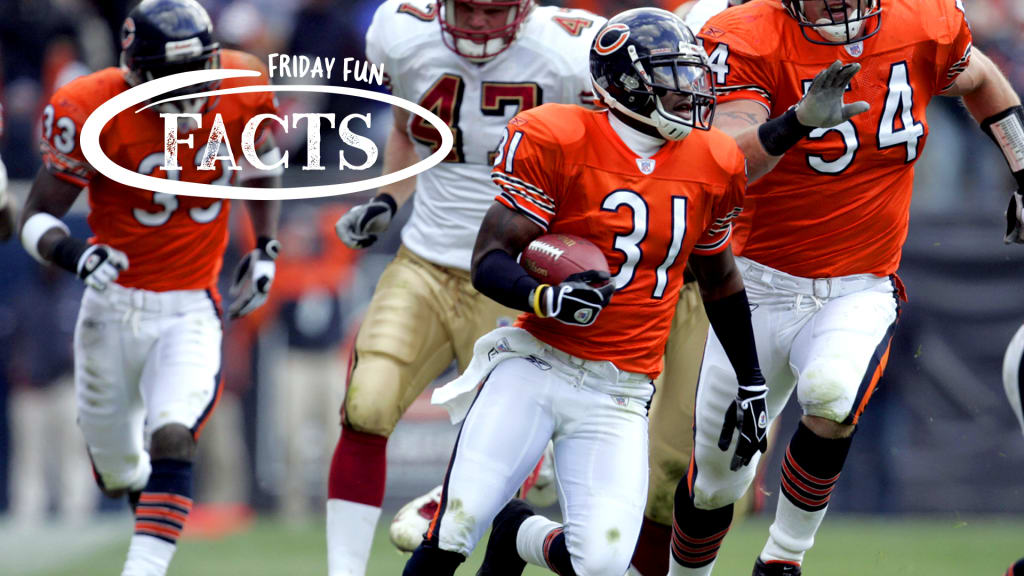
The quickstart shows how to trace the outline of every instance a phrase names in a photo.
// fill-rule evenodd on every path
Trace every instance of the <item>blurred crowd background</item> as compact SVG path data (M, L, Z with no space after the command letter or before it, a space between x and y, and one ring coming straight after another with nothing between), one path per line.
M937 98L929 109L930 137L921 161L903 273L910 292L889 371L867 414L832 508L875 513L948 511L1024 513L1024 447L1002 395L999 377L1003 348L1024 317L1024 251L1001 245L1002 215L1012 183L1003 159L956 100ZM226 390L202 441L197 492L199 504L298 518L323 511L327 466L339 432L338 419L349 348L377 278L399 244L397 223L373 249L358 253L342 246L333 233L333 222L351 205L366 195L293 202L284 205L280 238L284 247L270 302L252 316L226 325L223 372ZM18 522L76 519L125 507L121 502L101 502L74 419L71 340L82 287L71 275L37 266L15 241L0 246L0 508ZM119 28L133 0L0 0L0 102L3 106L1 152L16 196L22 200L39 165L38 117L54 90L74 77L117 64ZM201 0L212 16L221 43L263 56L275 52L342 58L363 56L363 34L381 0ZM389 443L389 505L439 482L456 431L421 398ZM978 46L994 59L1024 94L1024 3L1019 0L964 0ZM235 203L232 243L225 260L224 277L252 244L241 203ZM282 94L282 107L343 113L355 104L340 97L301 100ZM581 7L606 15L657 0L543 2ZM376 108L372 128L374 140L382 147L390 121L387 109ZM66 219L77 237L88 236L84 201ZM768 465L764 493L769 501L777 483ZM304 141L286 137L282 144L300 154ZM309 183L310 174L287 173L286 182ZM662 2L672 10L684 2Z

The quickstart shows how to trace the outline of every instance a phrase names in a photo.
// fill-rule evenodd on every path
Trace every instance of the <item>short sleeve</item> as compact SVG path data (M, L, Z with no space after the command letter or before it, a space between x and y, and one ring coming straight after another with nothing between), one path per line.
M758 101L770 111L772 107L773 89L774 85L770 59L757 54L751 54L740 48L741 43L745 47L745 42L739 42L717 24L718 17L714 17L705 26L699 36L707 54L717 93L717 100L719 104L742 99Z
M546 231L556 212L559 187L553 175L560 173L561 156L556 145L542 126L535 122L528 122L520 116L516 116L509 123L503 136L499 154L496 158L491 176L493 182L501 188L495 200L508 208L525 216Z
M693 253L704 256L713 255L721 252L729 246L731 238L733 220L741 213L747 182L746 158L737 147L730 163L728 181L724 193L717 198L712 209L712 220L694 247Z
M958 77L969 66L972 49L972 33L965 12L963 0L945 0L954 3L955 9L951 11L953 25L952 30L952 41L948 49L947 59L939 69L940 76L936 79L936 86L943 92L951 88Z
M77 83L72 82L58 90L44 109L41 120L41 133L40 148L45 168L54 176L66 182L85 188L95 173L85 158L81 148L79 137L81 129L89 115L88 107L79 102L75 97Z
M395 93L393 71L388 60L386 36L386 25L384 21L390 15L390 11L394 9L391 3L385 2L377 10L370 25L367 29L365 37L365 52L366 60L374 65L383 66L384 72L384 84L388 92Z

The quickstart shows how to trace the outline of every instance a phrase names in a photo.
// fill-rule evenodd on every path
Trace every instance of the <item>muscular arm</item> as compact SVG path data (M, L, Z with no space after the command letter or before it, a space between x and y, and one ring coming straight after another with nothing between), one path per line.
M691 255L688 261L688 265L698 281L704 302L717 301L744 290L741 274L736 266L731 249L727 249L719 253L711 256Z
M496 202L487 212L479 230L472 257L471 274L473 285L481 293L506 306L525 311L533 311L529 295L539 284L515 261L531 241L542 234L541 228L526 217Z
M970 65L957 79L951 88L942 94L946 96L962 96L965 105L975 119L980 122L987 118L1014 106L1021 104L1021 100L1007 79L993 62L977 48L972 48Z
M25 222L34 215L41 212L50 214L57 218L64 216L76 200L82 189L78 186L64 181L54 176L42 166L37 173L24 207L21 218L20 227L24 226ZM57 244L68 235L64 231L58 228L52 228L41 237L37 245L40 256L48 260L52 260L53 251Z
M771 171L780 160L782 156L773 156L766 151L758 134L758 129L761 124L768 120L769 114L768 110L760 103L752 100L735 100L720 105L716 111L713 125L734 138L747 159L748 181L752 182Z
M394 121L385 146L382 174L389 174L413 165L420 160L406 129L410 118L410 112L402 108L392 107ZM388 193L395 201L397 206L401 207L411 196L415 189L416 178L409 178L380 188L378 193Z
M280 210L280 200L247 200L246 205L250 214L253 231L257 238L263 237L272 239L276 237ZM264 188L281 188L281 177L276 175L251 179L245 183L249 186ZM273 135L268 135L256 152L260 157L278 147Z

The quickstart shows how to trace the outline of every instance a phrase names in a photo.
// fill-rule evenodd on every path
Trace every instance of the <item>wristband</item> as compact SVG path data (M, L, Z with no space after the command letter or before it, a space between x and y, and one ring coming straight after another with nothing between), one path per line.
M472 270L472 283L476 290L495 301L507 307L527 312L533 311L534 291L539 286L539 282L527 273L514 257L503 250L499 248L489 252L476 262Z
M264 254L268 256L270 260L276 260L281 248L280 242L272 238L264 236L260 236L257 240L257 248Z
M760 125L758 129L759 140L766 151L773 156L781 156L805 137L810 134L813 129L800 123L797 117L795 108L792 107L783 114Z
M396 213L398 208L395 200L390 194L386 193L379 193L374 199L375 201L379 201L387 204L389 208L392 215Z
M37 212L27 219L21 230L21 241L23 246L30 256L38 262L42 264L50 264L38 251L38 244L41 238L52 229L56 228L62 230L66 235L70 235L70 231L66 224L51 214L44 212Z
M1019 187L1024 188L1024 106L1015 105L982 121L980 127L1000 148L1012 171Z
M52 262L64 269L76 274L80 273L78 264L82 255L89 247L87 243L67 235L59 241L54 248L52 255Z
M540 318L544 318L546 317L540 306L542 298L542 292L545 287L550 288L550 285L546 284L540 284L533 290L533 310L536 316Z

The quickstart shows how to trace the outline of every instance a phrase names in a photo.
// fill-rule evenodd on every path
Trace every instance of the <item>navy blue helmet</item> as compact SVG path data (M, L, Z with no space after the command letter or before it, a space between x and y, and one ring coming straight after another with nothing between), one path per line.
M622 12L609 20L596 36L590 52L590 68L595 91L608 107L632 119L656 128L661 137L671 140L683 139L693 128L710 130L715 107L715 96L710 67L705 53L693 34L681 19L668 11L652 8L639 8ZM668 92L686 96L686 104L681 111L678 107L670 109L663 105L662 99Z
M205 9L195 0L144 0L129 13L122 26L121 37L122 52L121 65L129 71L129 81L134 84L180 72L216 68L219 64L219 44L213 40L212 23Z

